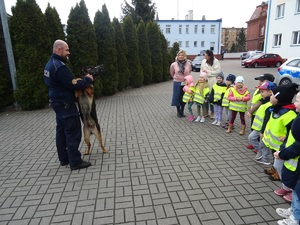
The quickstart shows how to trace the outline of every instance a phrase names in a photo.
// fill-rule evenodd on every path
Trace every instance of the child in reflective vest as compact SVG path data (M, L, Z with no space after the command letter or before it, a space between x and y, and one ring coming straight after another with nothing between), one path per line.
M207 79L207 73L203 72L201 72L198 80L195 85L195 89L194 98L193 100L197 107L197 115L198 115L195 121L193 122L201 122L201 123L205 122L205 118L204 116L208 114L207 109L205 105L206 102L207 104L207 97L209 93L209 89Z
M190 121L193 121L195 117L193 114L192 108L193 102L194 93L195 89L194 86L193 77L190 75L186 75L184 79L185 85L183 88L184 93L183 98L183 102L186 103L187 103L187 107L190 115L186 118Z
M228 96L229 92L234 85L236 77L235 75L231 74L230 74L226 77L226 81L225 82L227 86L222 100L222 105L224 113L226 117L226 122L222 127L226 129L228 129L228 125L231 118L231 110L229 108L229 103Z
M299 161L300 155L300 129L299 131L300 123L300 113L294 120L285 145L284 147L274 153L274 158L280 160L284 160L284 165L282 171L282 184L292 189L292 194L291 192L292 197L291 202L292 200L291 208L285 209L281 208L277 208L276 211L278 215L287 218L279 221L278 220L278 224L299 224L300 220L300 183L299 179L300 173L300 159ZM300 112L300 92L296 95L296 100L294 104L298 113Z
M223 114L222 100L227 87L227 86L224 82L224 78L223 73L219 73L216 78L217 80L217 81L212 87L212 89L209 95L208 101L212 103L214 107L215 120L212 123L213 125L220 126L222 121L222 112Z
M232 129L237 113L241 114L240 115L240 119L242 127L241 132L240 130L239 134L244 135L246 126L245 119L245 113L247 110L247 103L250 99L250 94L247 87L244 84L244 79L242 76L238 76L235 81L235 86L231 88L231 89L228 96L229 102L229 108L232 112L232 116L228 126L227 133L232 133Z

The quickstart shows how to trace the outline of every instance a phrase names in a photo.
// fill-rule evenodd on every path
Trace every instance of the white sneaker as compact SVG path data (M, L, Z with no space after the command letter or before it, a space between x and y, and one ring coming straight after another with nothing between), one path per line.
M201 118L199 115L196 119L196 120L193 121L195 122L199 122Z
M276 209L276 213L280 216L284 218L289 218L292 213L292 209L291 207L287 209L282 208L278 208Z
M218 121L216 119L213 123L212 121L212 125L216 125Z
M221 122L219 121L214 125L219 126L221 125Z
M277 224L280 225L298 225L298 223L292 213L289 218L277 221Z
M202 116L200 121L201 123L205 122L205 118L203 117Z

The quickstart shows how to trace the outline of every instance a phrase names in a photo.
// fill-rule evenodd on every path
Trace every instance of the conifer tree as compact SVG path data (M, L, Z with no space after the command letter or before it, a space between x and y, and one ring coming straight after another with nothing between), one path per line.
M146 25L149 21L153 21L155 16L156 8L155 3L151 3L153 2L150 0L131 0L132 5L131 5L125 0L122 9L124 15L124 19L126 16L130 16L132 19L134 24L138 25L141 19L142 20L143 20Z
M143 72L141 66L139 57L138 44L137 36L135 27L131 18L131 17L127 16L124 20L123 27L124 25L124 32L125 40L127 47L128 50L127 55L127 60L129 65L130 73L131 73L129 79L129 85L133 87L141 87L143 83Z
M138 25L137 30L138 41L139 49L139 56L141 65L143 70L144 80L143 84L150 84L152 81L152 76L153 70L152 72L151 54L150 52L148 38L145 26L145 24L142 19Z
M171 57L172 57L172 61L174 61L176 56L177 56L178 51L179 53L180 48L179 47L179 43L178 42L174 42L170 51Z
M70 67L73 72L76 76L80 76L82 69L87 66L96 65L98 59L97 50L96 37L94 27L89 17L87 8L84 0L81 0L79 4L77 3L75 7L71 9L67 23L68 24L67 31L67 42L69 46L70 52L70 63L71 63Z
M63 29L63 25L62 27L61 21L55 7L51 7L49 3L45 11L45 15L47 24L47 30L49 31L49 35L51 43L55 43L53 42L58 39L64 40L65 39L65 35Z
M127 54L127 47L125 41L124 33L122 28L117 18L114 18L112 24L114 28L115 32L115 40L117 55L118 76L118 90L124 90L127 86L128 88L130 72L126 56Z
M47 89L43 79L43 71L46 63L52 51L49 35L46 24L46 18L39 7L34 0L17 0L16 5L12 9L12 15L10 19L10 32L13 46L16 65L16 79L17 89L14 94L16 102L25 110L31 110L43 108L48 100L47 93Z
M170 76L170 67L168 51L168 45L167 41L162 33L160 33L161 38L161 44L162 60L162 65L163 69L162 80L165 81L169 80Z
M101 77L103 87L102 92L103 95L112 95L117 92L118 82L117 56L115 42L115 34L114 30L110 21L109 14L105 4L102 7L102 13L98 10L95 15L94 22L97 43L98 49L98 54L99 58L98 63L104 65L104 73Z
M161 48L161 41L160 30L156 22L149 22L146 27L151 55L152 66L153 70L153 74L152 81L155 82L160 82L162 81L163 69L162 62L163 60Z

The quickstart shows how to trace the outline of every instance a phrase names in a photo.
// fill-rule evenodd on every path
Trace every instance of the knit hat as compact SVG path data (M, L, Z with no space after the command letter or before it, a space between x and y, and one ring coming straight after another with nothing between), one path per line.
M237 78L236 76L235 83L244 83L244 78L242 76L238 76Z
M294 96L297 92L298 84L293 83L289 85L287 85L279 86L273 89L273 93L275 98L278 100L278 104L285 105L283 104L288 104L292 103Z
M235 82L236 76L232 74L229 74L226 78L226 80L231 81L232 84Z
M202 77L206 80L207 80L207 73L206 72L202 72L201 70L199 77L199 78Z
M258 80L267 80L273 82L275 79L274 75L268 73L264 73L266 74L263 74L253 79Z
M186 85L190 86L194 86L193 79L194 78L190 75L187 75L186 77L185 75Z
M223 81L224 79L224 75L222 71L218 73L216 77L221 77Z
M260 89L258 90L272 90L277 87L275 83L269 81L265 81L265 82L261 84L258 88Z

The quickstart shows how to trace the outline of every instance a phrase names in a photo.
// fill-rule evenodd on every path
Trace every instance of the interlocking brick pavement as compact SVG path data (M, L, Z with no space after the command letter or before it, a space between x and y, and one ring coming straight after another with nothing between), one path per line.
M253 161L254 154L245 148L247 137L238 135L240 125L237 117L235 131L228 135L223 128L211 125L211 120L207 119L203 124L190 122L183 118L177 118L174 108L170 106L172 90L172 81L168 81L125 91L109 97L103 97L97 100L97 110L104 142L109 154L103 154L99 144L93 135L92 140L92 155L82 157L91 162L93 166L86 169L72 171L67 167L59 166L55 144L55 115L50 108L33 111L8 111L0 113L0 155L1 159L0 170L0 225L66 224L103 225L113 224L140 225L184 225L195 224L200 225L261 224L275 224L280 217L276 215L275 207L290 207L282 198L275 195L272 191L280 186L280 182L273 182L262 172L263 167ZM81 152L84 152L86 146L82 141ZM252 77L243 76L251 83ZM251 131L248 126L247 135Z

